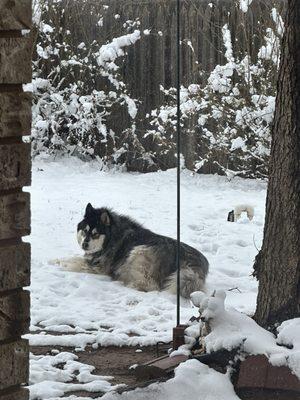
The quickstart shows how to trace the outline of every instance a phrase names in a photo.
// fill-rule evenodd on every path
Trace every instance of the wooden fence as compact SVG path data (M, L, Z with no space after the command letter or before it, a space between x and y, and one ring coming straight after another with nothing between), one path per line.
M141 116L163 103L164 96L159 88L161 84L167 88L176 84L176 0L61 0L58 7L54 0L48 0L53 1L56 7L49 7L45 21L57 30L62 27L61 39L76 50L79 43L84 42L89 46L94 40L101 44L127 32L122 24L127 21L138 21L137 29L150 31L148 35L143 35L142 39L128 49L128 55L122 67L121 74L133 97L141 100L140 112ZM246 14L238 6L240 0L181 0L181 21L182 53L181 62L182 80L183 84L196 83L201 80L200 71L210 71L218 64L225 62L224 55L225 51L222 32L223 25L228 24L232 37L234 55L247 52L254 59L263 43L267 27L274 27L271 11L274 6L281 10L285 0L253 0ZM99 20L103 15L103 25L99 27ZM52 68L50 59L47 73ZM71 35L64 35L64 32L71 32Z
M145 162L138 152L132 151L128 158L127 167L131 170L141 171L174 167L176 160L171 151L167 157L150 138L144 139L145 132L150 128L148 113L166 103L165 95L160 87L169 88L176 85L176 0L63 0L59 2L48 0L50 4L43 16L44 22L54 28L54 43L64 43L72 54L77 56L79 43L85 42L87 50L95 40L100 46L127 32L126 26L132 25L141 31L141 39L128 48L124 62L120 62L120 74L131 96L138 100L138 112L135 120L136 128L135 133L147 151L157 154L156 164L144 167ZM224 41L222 29L226 23L231 33L233 53L237 59L243 59L246 54L250 55L251 63L256 64L259 50L265 43L266 29L271 28L277 33L274 6L281 14L285 0L253 0L246 13L241 9L239 0L181 0L181 63L182 81L184 85L207 82L207 76L216 65L226 63ZM195 132L196 121L190 118L187 128L191 128L183 139L182 151L188 168L193 168L195 161L200 159L202 154L197 145L199 134ZM79 80L85 83L85 94L106 87L101 76L90 80L90 72L78 67L78 75L67 72L59 74L60 88ZM133 124L124 107L116 107L107 118L107 126L114 131L117 137L124 137L123 132ZM60 59L50 57L41 61L42 69L41 77L46 79L50 76L58 76L54 72L60 63ZM99 146L93 150L101 157L105 152L112 153L104 146L102 151ZM201 172L217 172L218 168L211 169L207 163ZM225 155L214 160L223 165Z

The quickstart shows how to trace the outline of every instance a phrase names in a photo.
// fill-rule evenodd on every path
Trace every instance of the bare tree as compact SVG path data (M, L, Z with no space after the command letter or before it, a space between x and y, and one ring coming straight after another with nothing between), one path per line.
M255 318L259 324L266 327L290 318L300 316L300 0L287 0L286 7L285 31L282 46L281 62L277 87L277 93L275 117L272 133L272 140L268 190L267 195L264 237L262 248L255 260L254 270L259 282L259 290Z

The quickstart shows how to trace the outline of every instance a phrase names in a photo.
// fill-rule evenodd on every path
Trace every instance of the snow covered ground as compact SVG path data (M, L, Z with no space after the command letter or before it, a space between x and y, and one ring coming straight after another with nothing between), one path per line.
M30 189L32 196L32 234L30 238L32 245L32 282L31 287L32 301L31 328L32 334L26 335L33 345L73 346L81 351L89 343L94 347L110 345L149 345L161 341L170 341L172 328L175 324L176 315L174 294L156 292L144 293L125 287L120 282L112 282L109 277L64 271L61 267L51 265L50 260L82 254L76 241L76 226L82 217L86 205L89 201L94 206L108 206L120 213L125 213L156 232L176 237L176 174L174 170L147 174L100 172L95 164L82 162L75 159L53 160L41 159L33 163L33 183ZM203 252L211 263L207 286L208 294L215 289L224 289L227 295L226 305L248 314L254 313L257 288L257 282L251 275L254 258L261 243L263 226L266 184L255 180L244 180L237 178L229 182L225 177L194 175L187 171L182 172L182 240ZM73 390L70 386L77 358L69 352L47 357L32 357L31 370L32 398L53 399ZM98 377L91 374L89 367L82 364L76 368L81 372L77 381L91 391L110 391L113 387L109 382L111 377ZM256 208L253 222L244 217L237 223L227 222L227 213L240 203L250 203ZM181 314L183 323L198 312L189 301L182 301ZM206 371L207 367L194 365L191 361L191 368L196 375ZM63 357L66 366L64 370L54 367L61 362L56 358ZM227 400L236 398L234 392ZM210 385L210 374L206 384Z

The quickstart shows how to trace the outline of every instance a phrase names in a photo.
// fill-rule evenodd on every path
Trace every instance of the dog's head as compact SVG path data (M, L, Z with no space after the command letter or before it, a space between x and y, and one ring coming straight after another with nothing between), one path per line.
M102 250L104 245L105 240L111 224L111 216L108 210L103 208L97 209L93 208L90 202L86 207L85 214L83 220L78 224L77 229L77 239L80 246L85 252L87 254L91 254Z

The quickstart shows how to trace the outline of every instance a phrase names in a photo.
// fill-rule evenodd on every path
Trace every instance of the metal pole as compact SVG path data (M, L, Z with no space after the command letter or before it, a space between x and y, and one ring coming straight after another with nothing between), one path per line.
M181 152L181 132L180 119L181 115L180 104L180 76L181 70L180 65L181 61L180 52L180 0L177 0L177 250L176 254L177 276L177 327L180 323L180 166L181 162L180 158Z

